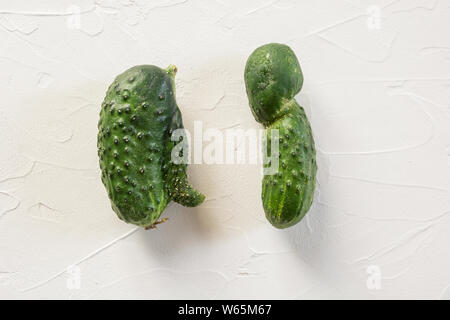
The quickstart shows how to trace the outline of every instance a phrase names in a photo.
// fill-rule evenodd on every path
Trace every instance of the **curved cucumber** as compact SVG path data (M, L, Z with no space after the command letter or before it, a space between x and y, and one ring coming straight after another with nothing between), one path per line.
M317 170L315 145L310 124L302 107L295 101L294 97L301 89L303 82L303 75L297 58L292 50L286 45L272 43L257 48L248 59L245 70L245 77L246 89L251 109L256 120L264 125L266 129L266 138L269 143L272 130L278 130L279 142L279 165L278 172L273 175L265 175L263 179L262 194L263 207L267 218L272 225L278 228L287 228L299 222L309 210L312 204Z
M171 152L176 143L170 140L174 129L183 129L181 114L176 102L174 79L177 67L171 66L166 70L150 65L134 66L118 76L109 87L102 105L98 127L99 131L97 143L102 179L108 193L113 209L123 221L147 228L155 227L161 214L171 200L187 206L196 206L203 202L204 196L191 187L187 181L186 164L174 164L171 160Z

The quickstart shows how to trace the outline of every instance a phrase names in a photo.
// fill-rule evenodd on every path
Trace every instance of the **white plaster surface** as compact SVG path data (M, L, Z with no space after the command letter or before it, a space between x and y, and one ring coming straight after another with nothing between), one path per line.
M238 1L174 0L139 1L0 1L0 11L0 299L59 298L63 299L246 298L301 299L324 298L397 299L401 298L450 299L450 0L297 1L291 0ZM265 219L260 198L261 186L260 165L191 165L191 182L207 194L207 202L192 210L172 203L163 214L171 220L149 232L117 220L100 179L96 147L97 124L100 105L114 76L137 64L178 65L177 96L187 129L192 129L194 120L202 120L205 128L260 128L250 113L242 75L247 57L256 47L269 42L282 42L292 47L298 56L305 76L304 88L296 99L305 107L313 128L318 151L318 185L312 209L302 222L287 230L275 230Z

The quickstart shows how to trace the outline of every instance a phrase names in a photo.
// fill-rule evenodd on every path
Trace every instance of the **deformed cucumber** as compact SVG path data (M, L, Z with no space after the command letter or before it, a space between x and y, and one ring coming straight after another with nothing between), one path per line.
M185 163L176 163L171 160L172 149L179 142L172 141L171 136L174 130L183 128L182 116L176 102L174 78L177 70L172 64L166 70L150 65L139 65L131 68L119 75L109 87L101 107L97 145L101 172L101 178L111 201L112 208L123 221L147 228L154 227L169 202L173 200L185 206L193 207L203 203L204 195L195 190L188 182Z
M271 43L257 48L250 56L246 64L244 77L250 106L255 119L266 127L266 137L269 146L273 130L278 130L279 142L279 165L278 172L273 175L264 175L262 189L262 199L266 217L272 225L278 228L286 228L292 226L300 221L312 206L317 168L315 146L311 127L303 108L296 101L294 97L301 89L303 82L303 75L297 58L293 51L287 45Z

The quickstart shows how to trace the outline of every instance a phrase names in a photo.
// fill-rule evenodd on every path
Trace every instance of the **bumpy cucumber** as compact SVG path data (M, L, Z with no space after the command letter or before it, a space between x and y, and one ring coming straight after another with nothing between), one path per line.
M173 65L166 70L150 65L134 66L118 76L108 89L101 108L97 143L102 182L106 188L113 209L122 221L147 228L155 227L163 211L171 200L186 206L197 206L203 202L205 196L192 188L187 180L187 165L183 163L177 164L171 161L172 150L177 142L171 141L172 130L183 128L181 113L176 103L174 78L177 70Z
M272 43L257 48L248 59L245 70L245 83L250 106L255 119L266 127L266 137L269 147L273 129L277 129L279 134L279 164L278 172L274 175L265 175L263 179L262 192L262 199L266 217L272 225L278 228L287 228L299 222L312 206L317 168L315 147L311 127L303 108L295 101L294 97L301 89L303 82L303 75L297 58L292 50L286 45Z

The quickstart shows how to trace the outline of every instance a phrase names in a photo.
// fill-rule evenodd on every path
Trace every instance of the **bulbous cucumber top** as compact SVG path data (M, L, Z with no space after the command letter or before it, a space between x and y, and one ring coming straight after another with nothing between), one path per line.
M257 48L250 56L247 61L244 75L247 93L253 114L258 122L265 124L269 124L287 112L290 104L285 102L292 99L301 89L303 82L303 74L297 58L291 48L284 44L270 43Z

